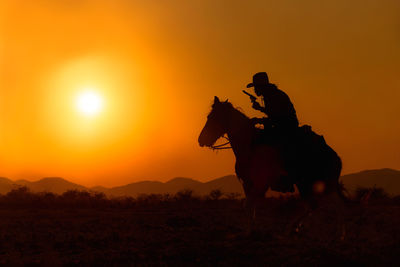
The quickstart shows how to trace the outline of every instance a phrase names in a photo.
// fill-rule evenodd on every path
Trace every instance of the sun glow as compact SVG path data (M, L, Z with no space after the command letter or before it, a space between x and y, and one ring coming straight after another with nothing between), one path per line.
M95 91L93 90L87 90L85 91L80 93L77 97L76 102L76 106L79 112L86 116L93 116L98 114L102 111L103 107L103 100L102 96Z

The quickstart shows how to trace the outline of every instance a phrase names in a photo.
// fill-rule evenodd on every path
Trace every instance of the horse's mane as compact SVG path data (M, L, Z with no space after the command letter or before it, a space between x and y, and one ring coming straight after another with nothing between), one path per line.
M244 119L245 119L249 120L250 118L241 111L243 110L239 107L236 108L227 100L223 102L221 102L217 105L220 105L224 107L229 109L240 117ZM213 109L214 109L216 106L215 102L212 106L212 110L209 112L211 113Z
M246 115L244 114L242 108L240 107L235 108L232 104L228 102L231 106L235 113L236 113L241 117L248 120L251 119Z

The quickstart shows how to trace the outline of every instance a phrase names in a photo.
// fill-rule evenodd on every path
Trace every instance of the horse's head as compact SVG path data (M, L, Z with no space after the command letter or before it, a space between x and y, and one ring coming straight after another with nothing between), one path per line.
M218 97L215 96L213 106L212 104L212 109L207 118L207 121L198 139L198 141L200 146L211 146L221 137L227 132L229 120L230 112L234 109L231 103L227 101L221 102Z

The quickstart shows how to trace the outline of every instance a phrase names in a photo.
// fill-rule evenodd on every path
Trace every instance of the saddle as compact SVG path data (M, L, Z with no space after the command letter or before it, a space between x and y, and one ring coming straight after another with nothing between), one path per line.
M290 175L289 176L281 177L278 184L271 186L271 190L282 192L294 192L294 188L293 185L296 174L303 163L307 161L312 162L322 156L327 145L323 136L315 133L309 125L303 125L303 126L296 128L294 132L288 133L282 136L280 132L272 129L256 129L253 138L253 145L268 145L277 147L284 162L284 167Z
M265 129L255 128L252 145L258 145L262 144L280 147L284 149L290 146L295 150L307 148L308 149L312 149L318 147L327 146L324 137L315 133L310 125L304 125L297 128L292 132L283 133L272 128Z

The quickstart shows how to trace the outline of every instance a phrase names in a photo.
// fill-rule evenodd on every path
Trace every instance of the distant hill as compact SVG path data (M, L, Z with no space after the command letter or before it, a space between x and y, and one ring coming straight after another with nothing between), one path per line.
M145 181L133 183L126 185L112 188L96 187L90 188L95 191L99 191L111 196L136 196L140 194L163 194L167 193L174 194L179 191L186 189L190 189L194 191L195 194L202 195L210 193L213 189L219 189L223 192L228 193L232 193L236 192L243 193L242 187L235 175L231 175L220 178L204 183L188 178L178 177L164 183L156 181Z
M400 195L400 171L395 170L386 168L385 169L367 170L356 173L341 176L341 180L347 190L353 191L358 187L374 187L372 186L380 187L390 194L395 195Z
M65 191L72 190L88 190L86 187L70 182L62 178L58 177L46 177L48 178L44 178L37 181L31 182L24 180L20 180L16 181L16 184L26 186L32 191L35 192L40 192L45 191L60 194L64 193Z
M69 190L88 190L88 188L68 181L62 178L56 177L47 177L33 182L25 180L21 180L13 181L9 179L5 178L0 178L0 194L4 194L14 189L19 187L24 186L28 187L32 192L43 192L43 191L56 193L61 194Z
M243 190L241 184L235 175L229 175L206 182L200 182L189 178L179 177L170 180L166 182L152 181L142 181L116 187L108 188L101 186L89 188L68 181L62 178L56 177L45 178L32 182L25 180L21 180L13 181L7 178L0 177L0 194L4 194L15 188L22 186L28 187L31 191L36 192L46 191L61 194L69 190L82 190L102 192L109 196L131 196L135 197L140 194L163 194L167 193L174 194L179 191L186 189L192 189L196 195L202 195L208 194L215 189L219 189L225 193L238 193L243 194ZM376 186L382 188L390 194L395 195L400 195L400 171L389 169L379 169L377 170L369 170L342 176L341 180L349 191L353 191L358 187L371 187ZM280 195L275 192L270 192L266 195L273 196Z
M4 194L10 191L14 188L15 188L14 182L8 178L0 177L0 194Z

